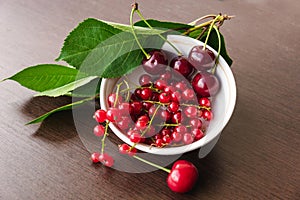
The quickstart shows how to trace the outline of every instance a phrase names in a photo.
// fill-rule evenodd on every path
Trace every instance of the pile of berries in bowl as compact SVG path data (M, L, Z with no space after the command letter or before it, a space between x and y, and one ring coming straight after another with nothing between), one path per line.
M169 35L168 40L183 54L178 56L171 45L166 42L161 49L149 52L150 58L145 58L139 67L129 74L120 78L112 79L103 79L101 84L100 93L100 102L102 109L107 110L107 116L112 123L109 124L112 131L122 140L131 146L145 152L162 155L170 155L181 154L198 148L207 149L205 155L210 151L218 138L221 132L230 119L235 105L236 97L236 88L234 78L232 72L227 64L222 57L219 56L216 63L217 53L213 49L199 41L188 37L176 35Z

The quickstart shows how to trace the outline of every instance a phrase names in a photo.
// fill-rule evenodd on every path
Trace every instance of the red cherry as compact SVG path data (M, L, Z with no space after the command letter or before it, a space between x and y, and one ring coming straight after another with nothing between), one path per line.
M93 163L97 163L101 160L99 160L100 153L96 152L95 152L91 154L91 159Z
M168 62L166 55L162 51L156 50L153 51L149 53L151 57L149 59L145 58L144 58L142 62L143 68L146 72L150 74L155 75L163 73L166 69Z
M198 100L200 106L203 106L209 108L211 105L211 103L209 99L205 97L201 98Z
M114 159L109 155L106 153L104 153L99 156L99 161L103 164L108 167L112 167L114 163Z
M184 193L189 191L192 189L196 182L198 178L198 171L196 167L191 163L187 161L183 160L179 160L174 163L172 168L167 178L167 182L168 186L172 191L180 193Z
M104 135L105 131L105 129L103 125L98 125L94 127L94 135L99 137Z
M189 58L189 62L198 70L207 70L213 67L215 63L215 56L213 52L207 48L203 49L203 46L199 45L201 46L194 46L191 50L188 57Z
M142 105L145 110L149 111L149 110L153 105L153 103L147 102L143 102Z
M208 97L213 96L219 91L220 85L218 78L214 75L209 73L204 72L206 73L197 73L192 80L192 86L194 90L197 94L198 95L202 97Z
M101 109L100 109L96 111L94 115L94 117L97 122L102 123L107 119L106 116L106 111Z
M172 68L181 74L185 77L188 77L194 70L194 68L185 57L180 56L178 57L173 58L173 59L170 64L171 69Z
M130 103L130 114L137 115L139 115L141 113L142 109L142 103L139 101L134 101Z

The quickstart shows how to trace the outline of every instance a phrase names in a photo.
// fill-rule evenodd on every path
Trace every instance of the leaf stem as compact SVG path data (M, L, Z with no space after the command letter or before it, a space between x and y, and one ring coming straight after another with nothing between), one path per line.
M144 49L138 39L134 29L133 20L133 16L134 14L137 10L137 6L133 6L131 11L130 18L130 23L132 31L132 33L139 47L147 59L149 59L151 57ZM134 5L136 5L135 3Z
M189 23L188 25L195 26L198 22L208 18L214 18L217 16L214 14L208 14L210 15L206 15L199 18Z
M138 156L134 155L133 157L138 160L140 160L140 161L150 165L157 168L162 170L168 173L172 172L171 171L171 170L156 164L152 162L146 160Z
M179 56L183 55L182 54L178 49L178 48L175 47L172 43L159 33L158 32L158 36L167 43L176 51ZM136 11L139 16L150 29L153 30L153 28L147 21L141 13L140 10L137 9Z

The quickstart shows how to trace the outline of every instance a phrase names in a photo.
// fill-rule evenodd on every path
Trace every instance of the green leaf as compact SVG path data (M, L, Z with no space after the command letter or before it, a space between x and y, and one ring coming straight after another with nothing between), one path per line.
M81 66L80 71L90 75L97 75L103 78L112 78L119 77L126 74L130 73L133 69L140 65L142 60L144 56L141 51L132 33L128 32L122 32L102 42L92 51L90 53L84 61ZM162 39L157 36L145 35L141 34L137 36L141 44L145 48L161 48L164 42Z
M150 35L161 34L165 32L165 30L155 29L151 29L147 27L138 26L134 26L135 32L137 34L146 34ZM117 23L113 22L110 22L104 21L115 28L119 29L123 31L130 32L132 32L132 29L130 25Z
M173 22L161 21L156 20L152 19L148 19L147 22L154 28L165 30L171 29L177 31L178 33L182 33L188 29L194 27L187 24ZM145 22L141 20L142 21L139 21L134 24L135 26L148 27L146 23ZM171 33L174 34L174 32Z
M61 87L50 90L47 90L42 92L35 95L33 96L45 96L56 97L64 95L73 90L84 85L97 78L99 78L96 76L91 76L76 80L75 81L62 86Z
M104 22L95 19L89 18L84 21L77 26L67 37L64 42L63 47L59 56L55 61L63 60L78 69L79 69L82 63L91 51L95 48L102 42L116 34L121 33L122 31Z
M73 102L69 104L62 106L50 111L39 117L27 123L26 125L33 124L41 122L51 115L52 114L57 112L71 109L80 105L84 103L93 99L93 97L85 99L75 102Z
M90 82L80 87L79 87L72 91L65 95L73 96L74 97L90 97L95 96L95 97L99 95L100 89L101 78L96 78Z
M75 81L78 71L76 69L64 66L52 64L40 64L42 65L38 65L29 67L6 79L4 80L13 80L19 83L23 86L29 88L29 89L41 92L44 91L49 90L60 87L69 83Z

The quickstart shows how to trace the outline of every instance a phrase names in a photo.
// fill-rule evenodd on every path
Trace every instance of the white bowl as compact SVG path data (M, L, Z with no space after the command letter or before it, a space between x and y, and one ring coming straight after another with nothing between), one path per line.
M219 59L219 63L216 70L216 75L219 79L221 87L214 99L214 102L212 108L214 116L203 138L191 144L175 147L167 147L161 148L155 147L144 144L137 144L136 148L142 151L154 154L163 155L172 155L181 154L200 148L199 157L204 157L210 152L216 143L222 131L228 122L234 110L236 99L236 86L233 74L230 68L224 59L220 55ZM202 42L189 37L177 35L169 35L168 40L181 51L183 55L187 56L192 47L196 45L203 45ZM108 95L112 93L119 78L114 79L103 79L101 83L100 94L100 104L102 109L107 110L108 106L107 99ZM129 145L133 145L129 138L116 127L114 123L110 123L109 127L118 137ZM138 83L138 74L143 73L141 67L140 67L129 75L131 81ZM164 50L175 53L173 48L169 44L165 43L162 48ZM216 56L217 52L208 45L207 48L213 51Z

